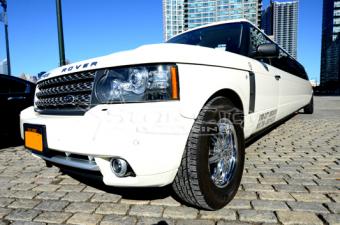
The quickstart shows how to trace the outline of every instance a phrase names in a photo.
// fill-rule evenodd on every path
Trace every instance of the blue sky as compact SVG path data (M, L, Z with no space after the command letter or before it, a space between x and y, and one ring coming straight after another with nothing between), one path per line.
M66 58L73 62L137 47L144 44L163 42L162 11L162 0L114 0L99 0L95 1L83 0L62 1ZM38 0L20 1L8 0L9 33L12 69L12 73L17 76L24 72L34 75L41 71L47 71L58 66L59 61L56 17L55 0ZM305 66L310 78L319 80L320 62L321 31L322 1L300 0L299 28L298 39L298 59ZM0 59L5 59L5 46L3 24L0 25ZM269 0L264 0L264 5L268 5Z

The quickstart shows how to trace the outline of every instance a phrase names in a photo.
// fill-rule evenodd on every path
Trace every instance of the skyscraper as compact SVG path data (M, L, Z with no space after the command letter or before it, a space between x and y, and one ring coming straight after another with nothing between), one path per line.
M280 1L282 2L275 1L271 1L270 5L267 9L262 12L262 29L269 35L273 35L275 41L287 51L291 55L295 58L297 58L297 38L298 16L298 0L292 1Z
M340 0L323 0L323 10L322 33L322 39L321 62L321 76L320 74L321 82L321 86L327 85L330 82L338 81L339 83L340 77L339 65L340 61Z
M166 41L173 36L192 28L214 22L227 20L231 19L246 18L256 25L260 26L261 19L262 0L163 0L163 15L164 37Z

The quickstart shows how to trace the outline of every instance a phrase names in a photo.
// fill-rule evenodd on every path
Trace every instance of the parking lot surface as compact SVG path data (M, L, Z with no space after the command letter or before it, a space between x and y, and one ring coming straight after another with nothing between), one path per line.
M234 200L221 210L215 211L198 210L184 205L174 199L170 188L148 189L126 189L106 188L98 182L61 172L55 167L47 168L42 160L32 157L22 146L16 147L7 147L0 150L0 224L77 224L126 225L137 224L182 225L267 224L340 224L340 97L316 97L315 102L315 111L314 115L297 114L292 118L248 146L246 152L246 162L241 186Z

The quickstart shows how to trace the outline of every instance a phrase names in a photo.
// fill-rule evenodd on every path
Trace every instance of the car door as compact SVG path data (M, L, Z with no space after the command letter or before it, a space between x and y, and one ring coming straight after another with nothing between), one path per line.
M255 105L254 114L252 117L254 124L254 130L255 132L260 130L275 122L277 114L278 108L279 96L279 82L275 76L275 69L269 63L269 59L255 59L251 61L251 68L254 74L256 92L255 90ZM256 28L251 25L249 30L250 46L250 56L256 51L258 46L263 44L272 43L263 33Z
M0 132L3 133L8 129L8 121L9 111L9 107L7 99L9 95L9 86L8 79L5 78L5 76L0 75Z
M11 77L6 75L0 77L0 105L1 103L0 112L0 123L2 124L1 128L3 132L7 132L12 134L14 132L18 133L19 129L19 115L22 110L32 105L33 105L33 99L34 85L24 80L15 77Z
M279 96L278 119L281 119L296 111L307 104L310 99L310 85L306 74L303 67L295 60L286 53L280 48L280 57L278 58L272 59L272 65L276 67L275 74L280 77Z

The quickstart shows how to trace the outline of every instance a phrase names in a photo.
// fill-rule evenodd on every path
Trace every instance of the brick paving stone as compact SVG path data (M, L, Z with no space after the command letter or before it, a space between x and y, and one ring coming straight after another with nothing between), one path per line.
M216 220L221 220L219 219L228 220L236 220L236 212L233 210L228 209L224 208L216 211L205 211L201 210L199 214L201 219Z
M80 184L80 182L74 179L70 178L64 178L66 179L62 179L59 183L61 185L75 185Z
M250 201L248 200L244 200L234 199L224 208L233 209L249 209L251 208Z
M241 181L241 184L254 184L259 183L258 179L253 177L243 177Z
M17 191L13 193L9 196L12 198L28 199L33 199L38 193L39 192L31 191Z
M66 194L62 199L63 200L73 202L84 202L89 200L94 194L92 193L75 192L74 192L70 192Z
M81 190L84 192L97 193L107 193L104 191L90 186L86 186L85 189Z
M73 215L71 213L59 212L44 212L39 215L39 216L34 219L34 221L40 222L51 223L62 223L64 222L69 218Z
M0 197L0 207L5 207L12 203L14 200L15 202L15 199L9 198Z
M137 216L142 217L142 216L147 217L161 217L163 212L164 208L160 206L144 205L134 205L130 207L129 215L133 216Z
M144 217L140 217L142 218L138 218L138 220L137 225L175 225L175 220L170 219L158 218Z
M317 185L315 181L312 179L287 179L285 180L289 183L287 184L298 185Z
M43 192L53 192L57 190L60 186L61 185L47 184L41 184L43 185L39 185L31 190L33 190L34 191L41 192L45 191Z
M340 225L340 214L325 214L327 215L323 215L323 217L327 222L330 225Z
M103 218L103 219L100 223L100 225L135 225L137 223L137 219L134 217L124 216L112 215L108 215Z
M259 192L260 199L265 200L284 201L295 201L295 200L289 193L281 192L261 192L260 194Z
M269 191L267 192L273 192L275 191L271 185L259 184L244 184L245 191L263 192Z
M126 204L108 203L103 203L96 209L96 213L99 214L109 214L122 215L126 215L126 214L130 207L131 206Z
M166 218L183 219L194 219L196 218L198 214L198 210L194 209L195 208L183 207L166 207L163 213L163 217Z
M339 191L339 189L334 186L324 185L320 186L306 186L307 189L312 193L338 193Z
M287 184L287 182L283 179L279 177L273 177L269 178L260 178L259 181L261 184L276 185L280 185Z
M332 201L323 194L313 193L293 193L291 194L297 201L306 202L321 202L323 203L330 202Z
M253 200L257 199L257 195L256 192L242 191L238 191L235 196L234 199L247 200Z
M65 185L61 186L58 190L58 191L63 192L80 192L86 187L83 185Z
M21 221L16 221L10 224L13 225L44 225L47 223L35 222ZM1 225L1 221L0 223ZM5 224L7 225L7 223Z
M220 220L222 221L218 221L216 225L255 225L252 223L243 222L235 221L228 221ZM264 222L263 224L265 224Z
M282 211L278 211L277 214L279 221L283 223L285 225L297 224L304 225L322 225L323 223L315 214L307 212L291 212L293 211L288 212Z
M11 209L1 208L0 209L0 218L2 218L9 214L12 210Z
M210 220L204 220L200 219L196 220L184 219L179 219L181 220L177 220L176 225L215 225L215 222Z
M240 220L240 221L251 222L259 223L261 222L272 223L276 223L277 221L276 217L274 213L270 211L266 211L248 210L239 210L238 212Z
M70 203L66 201L64 201L46 200L44 201L43 201L38 205L35 208L35 209L45 211L63 211L63 209Z
M339 203L335 203L331 202L333 203L326 203L327 208L333 213L340 214L340 201Z
M328 196L334 200L336 202L340 202L340 194L328 194Z
M40 203L40 200L24 199L19 199L17 200L8 206L8 208L12 208L17 209L21 208L22 209L29 209L33 208Z
M285 202L279 201L260 200L253 200L251 203L255 210L265 210L282 211L288 211L290 210L288 206L287 206Z
M168 206L180 206L181 204L177 201L175 200L171 197L166 197L168 198L160 199L153 200L149 203L152 205Z
M116 203L122 198L120 197L122 196L113 194L105 193L97 193L91 198L91 202L101 202Z
M65 196L67 194L63 192L43 192L41 193L35 197L35 199L50 200L58 200Z
M75 212L87 213L91 213L95 211L95 210L99 205L98 203L82 202L76 202L72 203L65 208L65 211L68 212L77 213Z
M59 182L59 179L51 178L45 178L39 177L35 179L34 183L37 184L50 184L54 183L55 184Z
M71 218L67 220L67 223L71 224L88 225L98 224L101 220L103 216L101 215L95 214L79 213L75 213Z
M150 201L148 200L142 200L126 199L121 199L120 203L124 204L137 205L146 205L150 203Z
M334 178L335 179L316 179L315 182L319 185L321 186L326 185L335 186L339 188L339 182L338 180Z
M279 185L274 185L275 190L277 190L279 192L296 193L306 193L309 191L302 185L292 185L282 184L284 185L277 184Z
M5 217L7 220L16 221L14 220L27 221L32 221L32 219L36 217L40 212L41 211L36 210L28 209L30 210L24 209L16 209L12 211Z
M31 190L37 186L36 184L26 184L18 183L20 184L16 184L16 185L11 187L11 190L17 191L21 190L19 191L26 191Z
M329 213L329 211L320 203L301 202L287 202L287 203L293 211L302 211L306 212L323 213Z

